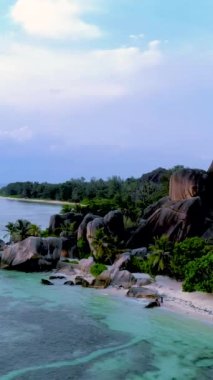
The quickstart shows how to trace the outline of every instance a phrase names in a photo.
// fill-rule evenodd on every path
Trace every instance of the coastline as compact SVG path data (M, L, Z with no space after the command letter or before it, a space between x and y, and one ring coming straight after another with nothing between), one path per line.
M209 294L200 292L196 292L190 293L182 291L182 283L165 276L157 276L155 282L149 285L143 287L157 292L159 296L163 296L163 304L160 306L164 309L174 313L187 316L190 318L197 319L205 323L205 322L213 324L213 294ZM125 297L128 290L112 288L109 287L103 290L100 290L104 295ZM144 299L131 298L131 300L135 300L138 302L144 302Z
M42 199L38 199L22 198L17 198L2 196L0 196L0 199L3 199L11 201L25 202L30 203L38 203L54 205L75 205L75 203L64 201L46 200Z

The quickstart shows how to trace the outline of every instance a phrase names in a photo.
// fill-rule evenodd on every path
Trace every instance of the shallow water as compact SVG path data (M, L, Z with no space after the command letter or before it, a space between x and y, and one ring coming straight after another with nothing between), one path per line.
M127 298L108 296L96 290L78 287L54 286L44 286L40 284L41 274L26 274L14 272L0 271L0 372L0 380L20 379L47 380L73 380L77 379L90 380L98 379L105 380L136 380L140 379L147 380L157 379L166 380L196 380L213 379L213 325L206 324L170 313L162 308L150 310L144 309L141 303Z
M41 203L34 203L17 201L4 199L0 198L0 239L7 240L6 234L5 227L8 222L14 222L18 219L24 219L28 220L33 223L38 225L43 229L48 227L49 223L50 216L57 213L61 210L61 206Z

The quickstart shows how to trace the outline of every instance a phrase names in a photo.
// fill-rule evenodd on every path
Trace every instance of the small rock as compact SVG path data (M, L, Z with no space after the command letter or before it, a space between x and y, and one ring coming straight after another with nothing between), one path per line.
M74 286L75 285L73 281L69 280L65 282L64 281L64 285L70 286Z
M54 285L52 282L46 279L41 279L41 284L46 285Z
M56 279L66 279L67 277L68 276L64 275L60 274L62 275L53 275L49 276L50 281L51 280Z
M127 293L128 298L129 297L140 298L156 299L158 296L159 295L155 293L157 292L152 291L152 290L141 287L131 287Z

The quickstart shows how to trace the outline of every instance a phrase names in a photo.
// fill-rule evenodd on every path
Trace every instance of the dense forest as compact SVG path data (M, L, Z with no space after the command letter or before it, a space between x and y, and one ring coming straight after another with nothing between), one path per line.
M128 213L131 218L140 217L140 215L146 207L168 194L169 182L170 175L175 171L179 170L183 166L176 166L170 169L159 168L136 179L132 177L124 180L119 177L114 176L106 180L93 178L87 182L84 178L76 179L71 179L63 183L57 184L30 182L19 182L11 183L0 189L0 195L5 196L24 198L35 199L56 200L79 203L90 206L90 210L97 211L104 213L113 208L118 208Z

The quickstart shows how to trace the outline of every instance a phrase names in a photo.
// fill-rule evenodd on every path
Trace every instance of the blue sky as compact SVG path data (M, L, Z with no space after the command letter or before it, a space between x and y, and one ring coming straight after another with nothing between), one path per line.
M213 127L212 97L213 91L213 0L160 0L1 0L0 5L0 159L2 164L0 168L0 183L21 180L32 180L58 182L74 177L107 177L115 174L123 177L136 176L160 166L169 167L178 164L207 169L212 159Z

